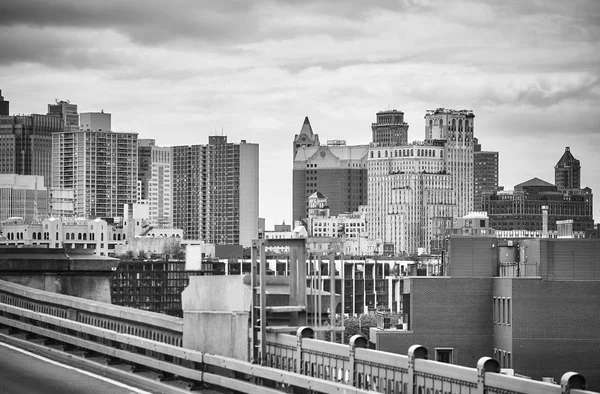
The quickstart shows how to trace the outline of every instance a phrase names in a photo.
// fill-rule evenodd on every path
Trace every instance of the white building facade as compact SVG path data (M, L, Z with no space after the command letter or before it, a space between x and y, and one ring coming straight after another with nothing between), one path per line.
M459 111L440 109L426 113L426 140L401 146L382 146L378 144L372 144L368 156L368 179L367 232L371 238L381 239L385 243L393 245L395 254L414 254L418 252L432 253L441 250L446 232L452 228L453 220L468 213L473 207L473 116L472 111Z
M150 224L168 228L172 226L172 194L171 147L159 147L155 145L155 141L151 139L140 139L138 142L138 193L137 202L149 204L149 220Z
M74 191L74 207L75 215L89 218L104 217L122 217L124 204L135 202L137 198L137 180L138 168L137 133L119 133L108 131L86 130L52 133L52 189L69 189Z

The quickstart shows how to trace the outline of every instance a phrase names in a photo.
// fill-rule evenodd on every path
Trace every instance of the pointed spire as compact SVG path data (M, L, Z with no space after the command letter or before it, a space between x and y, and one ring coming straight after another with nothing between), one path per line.
M313 132L308 116L306 116L301 129L300 134L310 135L312 137L314 133Z

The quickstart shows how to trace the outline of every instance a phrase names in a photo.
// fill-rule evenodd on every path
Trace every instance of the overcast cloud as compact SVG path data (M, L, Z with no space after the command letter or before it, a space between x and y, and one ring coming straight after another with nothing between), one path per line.
M78 104L80 112L104 110L113 114L114 131L138 132L141 138L154 138L160 146L206 143L209 135L223 132L234 142L244 139L261 144L261 216L266 216L268 227L291 216L291 180L292 140L307 115L321 139L346 139L349 144L368 143L376 111L391 108L403 110L410 125L409 140L423 139L424 111L438 107L473 109L476 116L475 133L485 149L500 151L500 183L508 189L535 176L554 182L553 168L567 145L582 164L582 182L600 195L600 174L597 163L600 149L600 0L549 1L448 1L417 0L366 2L357 0L347 1L113 1L22 0L0 2L0 86L14 113L45 113L47 104L59 98ZM595 218L600 218L600 197L596 197Z

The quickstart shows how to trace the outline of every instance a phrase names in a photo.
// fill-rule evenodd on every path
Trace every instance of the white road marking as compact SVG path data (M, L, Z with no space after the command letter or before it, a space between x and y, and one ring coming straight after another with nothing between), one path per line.
M0 345L19 352L35 358L45 362L71 370L76 371L80 373L103 381L125 389L129 390L134 393L141 394L151 394L153 393L136 388L114 380L80 369L60 363L55 361L19 348L2 342L0 342Z

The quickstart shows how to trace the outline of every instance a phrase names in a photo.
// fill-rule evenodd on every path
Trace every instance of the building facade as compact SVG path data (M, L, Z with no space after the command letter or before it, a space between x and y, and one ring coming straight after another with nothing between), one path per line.
M600 340L597 334L600 330L600 239L535 239L503 241L493 237L452 236L450 240L448 276L403 278L401 286L402 311L406 314L407 328L403 330L372 328L370 338L377 350L404 353L414 342L425 346L435 360L472 367L480 357L487 356L497 359L501 368L513 369L515 373L537 379L549 377L558 382L565 370L577 370L589 379L589 388L600 388L600 363L596 353Z
M369 237L381 240L392 247L395 254L437 253L441 251L446 231L451 228L454 219L464 215L472 210L474 193L473 180L473 126L474 116L472 112L464 110L459 111L440 108L436 110L427 111L425 118L425 141L398 146L371 146L368 156L368 181L367 232Z
M93 249L95 255L114 256L115 247L124 243L126 237L121 228L110 225L102 219L58 218L51 217L45 219L38 223L27 223L21 219L14 219L7 222L3 227L0 245L15 246L19 247L26 246L36 246L54 249L60 248L73 249Z
M563 155L555 166L555 184L560 191L566 191L576 189L580 189L581 179L581 168L580 161L574 158L570 151L570 147L566 147Z
M168 227L172 226L172 203L171 188L172 184L171 169L171 148L167 147L159 147L155 145L155 141L150 139L140 139L138 142L138 179L140 182L140 188L137 200L141 203L149 204L149 219L151 224L163 227Z
M404 112L393 109L395 110L383 111L376 113L376 123L372 123L372 142L377 146L393 146L408 145L408 131L409 125L404 120Z
M68 189L74 191L74 210L76 215L91 218L101 217L106 218L122 217L124 204L136 202L137 196L138 152L137 133L118 133L109 131L85 130L54 133L52 137L52 189Z
M553 232L557 230L557 221L566 220L573 220L573 230L578 233L583 233L594 226L593 215L593 196L592 191L589 187L581 188L581 166L579 161L573 157L569 147L565 147L565 151L555 166L555 185L537 178L532 179L515 186L513 191L499 191L488 195L484 195L482 199L482 209L488 212L490 219L490 226L497 230L506 231L512 230L539 231L543 224L543 207L548 207L548 230Z
M481 211L483 202L482 199L484 194L490 194L499 190L498 180L499 172L499 152L493 151L483 151L476 137L474 139L474 160L473 164L474 168L474 195L473 202L475 211Z
M367 207L367 233L370 238L379 239L394 246L394 254L415 254L421 250L427 252L441 248L446 229L451 228L453 219L457 214L456 196L452 188L453 184L452 177L447 171L445 147L441 144L431 143L414 143L410 145L394 147L374 147L370 149L368 160L368 187L369 201Z
M68 101L58 101L57 99L55 104L48 104L48 115L57 117L61 119L64 132L65 131L75 131L79 129L79 116L77 110L77 105L72 104Z
M474 182L474 113L469 110L456 110L440 108L427 111L425 117L425 140L439 140L444 141L446 168L446 172L451 175L452 187L455 197L458 217L464 216L473 210Z
M52 162L52 135L63 130L63 123L59 117L35 114L27 116L0 116L0 173L5 174L32 175L43 175L46 186L50 185Z
M345 145L345 141L329 141L328 145L320 145L318 135L314 134L307 117L299 134L294 138L293 190L293 223L308 217L308 197L318 191L327 196L331 215L337 215L356 211L360 205L367 204L367 177L366 158L368 150L368 145L350 146Z
M80 129L86 131L112 131L111 118L111 113L99 112L88 112L80 114Z
M184 229L184 238L202 240L208 243L221 244L239 244L249 247L253 239L258 238L258 208L259 178L258 163L259 157L258 144L248 143L244 140L238 144L227 142L226 136L210 136L208 145L176 146L172 148L173 200L173 223L175 227Z
M44 180L42 176L30 175L0 174L0 222L12 217L22 217L27 223L47 217L49 211L49 201L48 190L44 185Z
M2 97L2 92L0 89L0 116L8 116L9 114L9 101L4 99L3 95Z

